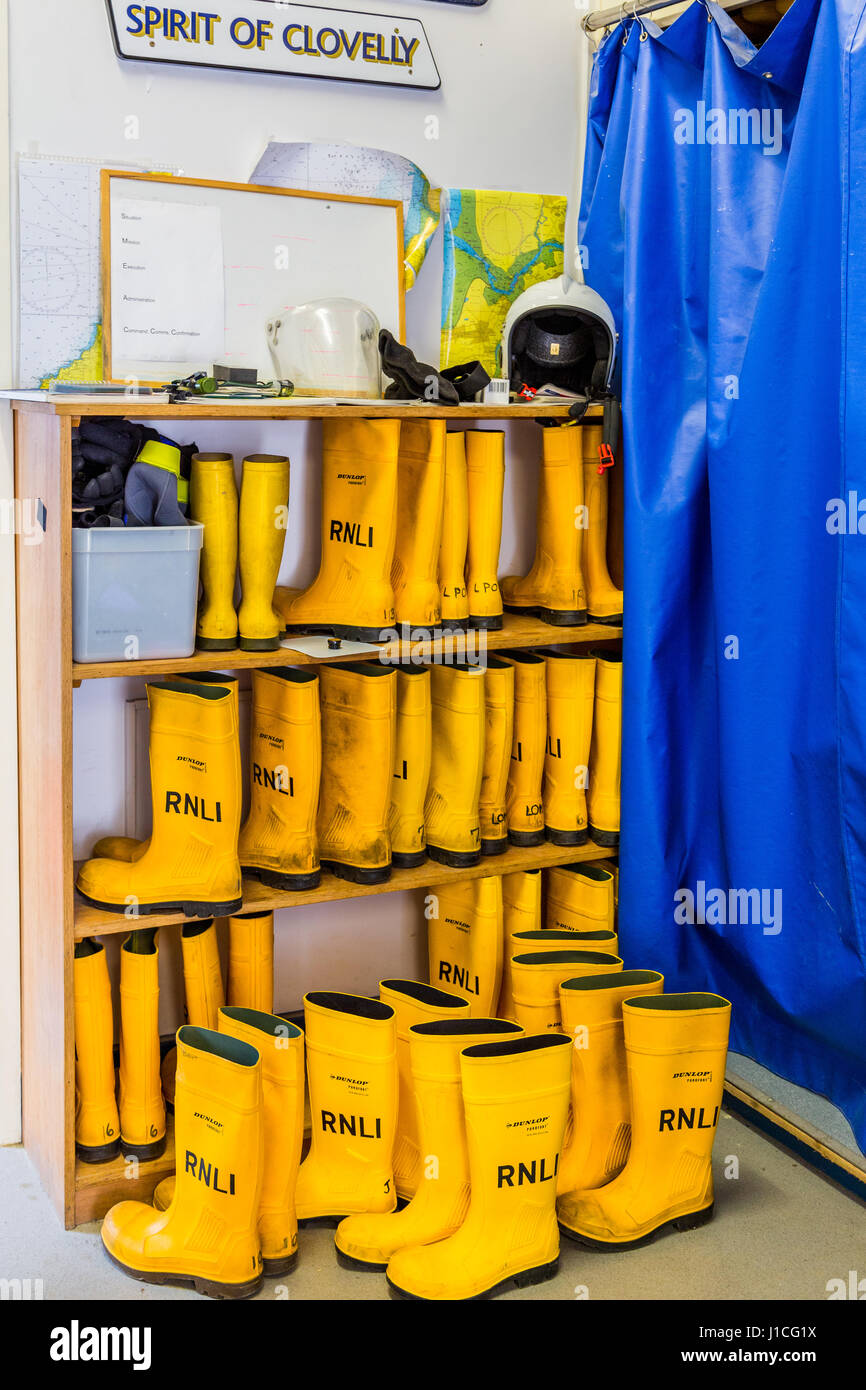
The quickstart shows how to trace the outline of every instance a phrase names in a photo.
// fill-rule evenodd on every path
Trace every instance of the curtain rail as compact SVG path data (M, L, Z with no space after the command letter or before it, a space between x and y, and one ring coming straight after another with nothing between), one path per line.
M585 33L589 33L614 26L622 20L631 19L658 11L682 5L684 0L656 0L656 3L634 4L625 3L600 10L593 10L586 14L580 23ZM742 9L755 2L755 0L715 0L719 7L727 11Z

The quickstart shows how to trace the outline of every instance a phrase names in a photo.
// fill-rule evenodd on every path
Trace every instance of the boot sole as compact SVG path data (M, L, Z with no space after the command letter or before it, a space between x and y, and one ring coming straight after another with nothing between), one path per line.
M510 1276L487 1289L462 1301L477 1301L489 1299L513 1287L525 1288L544 1283L557 1275L559 1267L559 1258L552 1262ZM386 1276L393 1297L406 1300L437 1302L441 1300L429 1300L402 1289Z
M322 636L345 640L373 643L382 643L387 640L382 634L393 630L397 626L396 622L377 628L352 626L339 624L324 624L294 625L287 627L283 635L284 640L293 636Z
M241 636L238 642L238 648L243 651L252 652L260 652L279 651L282 638L280 634L270 639L251 639Z
M341 1267L352 1271L384 1273L388 1266L387 1262L383 1263L374 1263L361 1260L344 1253L339 1247L335 1246L337 1262Z
M392 851L392 863L394 868L405 869L419 867L427 861L427 849L415 854L400 854Z
M156 1285L167 1285L191 1288L197 1293L216 1299L225 1300L238 1300L250 1298L262 1290L264 1280L263 1275L242 1285L231 1285L219 1283L201 1277L181 1274L144 1271L137 1270L124 1264L113 1256L103 1243L103 1250L109 1261L124 1274L136 1281Z
M286 891L295 891L300 892L314 890L320 886L321 878L321 870L317 870L307 874L292 875L258 868L242 864L241 869L245 876L256 879L266 886Z
M561 831L545 826L545 835L547 840L553 844L566 847L573 846L581 846L587 844L589 840L589 830L577 831Z
M503 619L502 615L489 616L478 616L470 614L468 621L468 628L478 630L497 631L501 630L503 626Z
M269 1278L285 1276L294 1270L298 1261L298 1250L289 1256L276 1259L263 1258L262 1264L264 1277Z
M470 853L454 852L432 845L428 845L428 854L431 859L446 866L454 868L466 868L478 866L481 859L481 849Z
M480 849L482 856L495 856L506 852L508 848L508 841L506 837L500 840L481 840Z
M647 1234L632 1241L618 1242L605 1242L581 1234L558 1222L560 1233L575 1243L590 1249L601 1251L621 1252L641 1248L650 1244L663 1235L673 1231L685 1232L702 1227L712 1220L714 1212L714 1202L705 1209L674 1218L663 1223Z
M298 1218L298 1226L302 1229L316 1229L325 1228L336 1229L340 1222L345 1219L345 1215L324 1215L305 1218Z
M610 832L602 830L590 825L589 830L589 835L594 843L605 848L617 849L619 845L620 836L619 832Z
M322 866L328 869L338 878L361 885L373 886L385 883L390 880L392 869L390 864L382 868L364 869L336 861L322 860Z
M148 904L139 904L136 916L141 917L159 913L177 913L189 918L209 918L235 915L243 907L243 898L239 897L235 899L221 902L189 901L176 901ZM101 901L87 895L80 890L76 890L83 901L94 908L114 914L127 915L128 904L114 904Z
M557 626L584 626L590 621L587 610L555 610L540 605L524 607L511 604L504 604L506 612L536 617L550 625Z
M121 1137L120 1150L124 1158L134 1158L141 1162L151 1162L161 1157L165 1150L166 1144L166 1137L164 1134L160 1139L151 1144L145 1145L126 1144Z
M588 612L588 622L606 626L621 626L623 622L623 612L616 615L608 615L604 616L596 615Z
M202 651L212 651L216 652L233 651L237 649L238 645L238 637L237 633L232 639L211 639L196 637L196 649Z
M82 1162L95 1165L112 1161L120 1154L120 1141L117 1140L110 1144L101 1146L85 1146L76 1144L76 1156Z
M516 832L509 829L508 834L508 842L517 847L536 847L543 844L545 840L545 830L526 832Z

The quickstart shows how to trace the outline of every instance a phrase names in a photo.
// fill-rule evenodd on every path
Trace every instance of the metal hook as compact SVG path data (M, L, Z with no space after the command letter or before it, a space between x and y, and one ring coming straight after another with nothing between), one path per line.
M641 33L640 38L640 42L644 42L650 36L641 16L637 12L640 0L633 0L632 7L632 19L638 23Z

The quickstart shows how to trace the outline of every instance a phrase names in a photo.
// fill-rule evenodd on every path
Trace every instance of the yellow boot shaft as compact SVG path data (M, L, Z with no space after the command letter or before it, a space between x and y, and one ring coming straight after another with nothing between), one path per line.
M177 1031L178 1068L175 1113L176 1178L173 1201L162 1213L146 1203L124 1201L109 1210L102 1227L102 1241L110 1257L120 1268L141 1281L157 1283L192 1282L197 1292L217 1297L245 1298L257 1293L262 1283L262 1261L257 1224L262 1167L262 1078L259 1051L236 1039L187 1025Z
M158 936L156 930L140 930L127 937L121 949L120 986L119 1109L122 1148L125 1156L148 1160L159 1157L165 1145L165 1112L160 1079Z
M392 858L389 823L396 728L396 671L369 663L350 663L321 669L322 737L322 774L317 826L321 860L342 877L369 884L385 882L390 876Z
M610 577L607 560L608 502L609 482L607 468L599 473L599 447L602 437L602 426L584 425L580 431L582 437L585 522L582 553L589 621L617 625L622 622L623 608L623 593L614 586Z
M310 1149L300 1168L296 1197L299 1220L339 1217L362 1212L390 1212L397 1205L392 1160L397 1118L398 1087L394 1009L381 1001L335 992L314 992L304 997L307 1070L312 1122Z
M201 650L233 650L237 647L238 623L234 602L238 555L238 530L239 502L232 455L221 453L200 453L192 457L190 483L190 519L205 526L199 574L204 594L199 608L196 632L196 646Z
M408 1041L412 1086L418 1113L420 1151L423 1157L418 1187L410 1202L402 1210L390 1214L353 1216L340 1223L334 1241L343 1263L374 1270L385 1270L392 1254L406 1246L425 1245L449 1237L462 1225L468 1209L470 1190L460 1071L460 1053L465 1046L521 1035L516 1024L490 1019L455 1018L428 1021L410 1026Z
M501 541L504 482L504 432L469 430L465 435L469 513L469 527L466 568L470 625L491 630L501 630L503 609L498 580L498 566Z
M544 817L547 837L553 843L563 845L581 845L588 841L586 790L588 784L595 689L596 659L592 656L545 651L547 728L543 786Z
M282 618L275 610L273 600L285 543L289 496L290 460L280 455L253 454L243 460L239 516L239 566L242 597L238 612L239 646L244 651L278 650L283 630Z
M430 777L432 757L432 715L430 670L420 666L395 667L396 703L395 746L389 818L389 829L394 867L402 868L415 867L426 860L426 834L424 820L424 810Z
M690 1229L711 1218L713 1208L712 1149L722 1102L731 1005L717 994L646 995L624 1001L623 1016L631 1123L631 1146L625 1167L612 1181L597 1189L568 1192L559 1203L561 1229L586 1244L604 1248L630 1248L643 1243L662 1229Z
M614 881L612 872L600 865L588 863L553 867L547 871L546 928L579 932L614 931L615 920Z
M428 910L436 914L428 917L428 944L429 976L431 984L458 993L470 1002L470 1017L491 1017L495 1008L501 987L503 932L503 905L501 876L490 876L441 886L433 895L435 901Z
M572 1112L575 1120L563 1156L557 1189L561 1193L600 1187L613 1179L625 1167L632 1138L622 1014L624 1003L631 998L663 992L664 979L657 971L636 970L607 975L573 978L559 987L563 1030L572 1038Z
M596 681L589 786L587 798L588 816L592 838L601 845L617 847L619 842L620 814L622 696L622 658L608 653L599 653L596 666Z
M499 1017L515 1019L517 1015L514 1000L513 959L518 955L561 951L600 952L610 956L618 955L618 938L614 932L580 933L547 929L507 931L505 937L503 964L503 984L500 996Z
M465 575L469 530L469 502L465 444L463 431L455 431L446 434L445 449L445 479L442 534L439 557L439 577L441 620L444 627L465 628L469 614L468 592Z
M183 965L186 1022L213 1031L218 1031L219 1010L225 1002L223 979L215 923L211 921L184 924L181 933L181 945Z
M402 421L400 435L396 542L391 574L397 623L432 632L439 629L441 621L441 605L438 575L445 492L445 421Z
M583 429L568 426L542 429L543 454L538 483L536 552L531 570L524 578L510 577L502 580L503 601L508 610L535 613L545 621L558 625L578 625L586 622L587 601L581 565L583 504L583 474L579 438Z
M318 575L306 591L277 588L275 605L289 631L330 631L359 640L382 640L383 630L394 628L395 612L391 574L396 542L400 420L327 420L323 423L322 508L322 550Z
M75 1134L77 1155L88 1163L104 1162L116 1157L119 1148L120 1124L115 1091L115 1071L113 1055L114 1034L111 989L104 947L101 943L89 940L76 943L73 969L75 1048L75 1097L76 1105Z
M543 1038L516 1038L466 1047L460 1058L471 1190L467 1217L454 1235L427 1246L411 1246L396 1252L388 1266L388 1282L406 1294L430 1301L463 1300L498 1291L515 1280L519 1286L543 1281L556 1273L559 1247L555 1208L555 1188L569 1101L570 1041L563 1035L552 1034Z
M507 790L511 759L514 722L514 668L510 662L488 655L485 673L485 750L479 808L482 854L503 853L507 848Z
M562 1031L560 986L564 981L585 975L610 974L621 972L624 964L619 957L609 953L568 949L566 944L558 950L522 952L512 957L511 964L516 1021L530 1034Z
M294 667L253 671L250 747L250 811L239 838L239 857L243 870L271 887L302 892L316 887L321 880L316 825L321 776L321 715L317 674Z
M227 986L227 1001L229 1005L269 1014L273 1012L274 998L274 920L272 912L262 911L233 916L229 920L229 956Z
M513 986L511 971L511 956L519 952L511 947L512 939L516 933L525 931L536 932L541 928L541 905L542 875L540 870L528 870L503 876L502 886L503 896L503 948L502 975L497 1014L499 1018L514 1019Z
M395 1019L398 1079L398 1116L393 1158L395 1184L398 1197L408 1199L415 1195L421 1173L420 1128L410 1061L410 1031L413 1025L436 1020L466 1021L469 1017L470 1004L465 998L420 982L393 980L385 980L380 983L380 999L394 1009Z
M542 791L546 737L546 684L544 659L531 652L510 652L501 654L514 666L514 716L512 746L506 797L509 842L522 847L539 845L544 841L544 817Z
M431 858L453 867L471 867L478 863L481 856L479 810L485 755L485 672L479 667L456 664L432 667L432 751L430 780L425 805L425 820L428 848Z

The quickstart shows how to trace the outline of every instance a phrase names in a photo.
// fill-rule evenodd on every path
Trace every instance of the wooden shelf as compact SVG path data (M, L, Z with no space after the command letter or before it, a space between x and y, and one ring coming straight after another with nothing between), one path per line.
M393 664L424 659L433 661L444 653L459 657L466 652L470 657L485 650L609 642L621 639L623 628L599 624L588 624L576 627L559 627L522 615L505 614L501 632L469 632L468 638L460 634L430 642L406 644L397 643L383 644L374 656L367 658L338 653L324 657L314 657L286 647L274 652L198 652L187 658L162 660L122 661L72 665L73 682L120 677L146 677L198 670L233 670L287 665L294 666L368 659L383 660Z
M174 1130L173 1116L167 1113L166 1147L162 1156L153 1162L139 1163L136 1176L131 1176L132 1169L122 1156L102 1165L86 1164L76 1157L74 1179L74 1225L81 1225L89 1221L100 1220L113 1205L125 1200L135 1200L150 1203L155 1187L165 1178L175 1173Z
M568 419L568 405L520 403L506 406L467 404L452 407L409 402L361 403L354 405L334 405L317 402L312 398L294 404L277 400L244 404L237 403L220 405L207 400L172 405L144 400L108 398L101 402L49 401L32 392L9 396L15 409L24 412L46 412L60 417L113 416L137 419L190 420L302 420L327 418L420 419L445 419L455 424L470 420L507 420ZM604 414L601 404L590 406L583 418L599 419Z
M504 854L484 857L479 865L473 868L452 869L429 859L417 869L395 869L388 883L372 886L357 885L324 871L319 888L306 892L289 892L267 887L254 879L243 879L243 911L269 911L431 887L475 878L507 874L519 871L609 858L616 852L593 843L578 847L561 847L546 843L534 848L509 848ZM155 914L133 919L99 910L85 903L76 891L74 905L74 940L129 932L137 927L156 927L181 925L188 920L181 914Z

